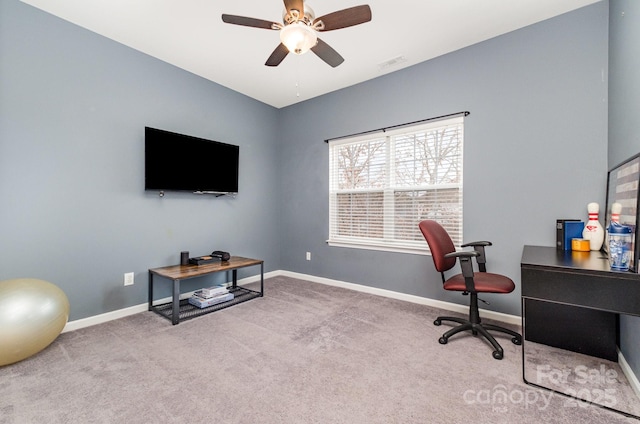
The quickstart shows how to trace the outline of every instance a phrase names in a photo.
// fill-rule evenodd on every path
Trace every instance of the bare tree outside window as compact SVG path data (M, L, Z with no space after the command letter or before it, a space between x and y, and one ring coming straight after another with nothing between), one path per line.
M338 184L340 189L344 190L353 189L383 188L386 177L386 169L384 165L386 160L386 144L384 139L348 145L339 146L337 153L339 180Z

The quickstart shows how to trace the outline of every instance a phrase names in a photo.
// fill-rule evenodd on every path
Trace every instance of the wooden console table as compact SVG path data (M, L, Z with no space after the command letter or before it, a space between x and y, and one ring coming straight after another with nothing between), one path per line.
M171 321L174 326L181 321L229 307L264 295L264 261L262 260L233 256L226 262L218 261L201 265L178 265L149 269L149 311L155 312ZM180 281L224 271L232 271L232 284L228 291L234 294L234 299L204 308L199 308L188 303L188 299L180 299ZM237 285L237 270L242 268L260 265L260 291L251 290ZM172 301L156 305L153 304L154 276L159 276L172 281L173 287Z

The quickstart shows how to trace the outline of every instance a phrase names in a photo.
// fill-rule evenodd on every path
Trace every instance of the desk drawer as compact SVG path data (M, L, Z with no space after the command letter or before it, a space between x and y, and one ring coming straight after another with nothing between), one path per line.
M625 314L640 315L640 282L637 274L617 273L612 272L604 273L584 273L559 269L548 269L537 267L529 267L522 265L521 270L521 294L523 298L530 298L620 313Z

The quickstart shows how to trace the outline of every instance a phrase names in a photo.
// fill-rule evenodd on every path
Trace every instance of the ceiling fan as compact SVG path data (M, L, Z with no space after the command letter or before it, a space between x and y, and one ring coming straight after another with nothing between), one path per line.
M281 42L266 61L265 66L277 66L282 62L289 52L300 55L305 53L309 50L313 51L317 56L332 67L336 67L344 61L343 57L325 42L318 38L317 33L350 27L370 21L372 16L370 7L366 5L357 6L330 13L316 18L313 10L302 0L284 0L283 24L275 22L241 16L222 14L222 19L225 23L280 31Z

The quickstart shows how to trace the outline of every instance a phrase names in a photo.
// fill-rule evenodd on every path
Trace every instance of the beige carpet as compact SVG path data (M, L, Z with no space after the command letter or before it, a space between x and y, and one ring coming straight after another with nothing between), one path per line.
M443 346L437 340L447 326L434 327L433 319L443 312L434 308L279 276L265 281L265 297L172 326L170 322L150 311L92 327L62 334L50 347L30 359L0 368L0 423L346 423L573 423L577 422L618 423L638 421L592 406L568 408L564 397L527 386L522 379L521 347L511 344L509 337L497 336L506 351L503 361L492 359L490 346L474 336L456 336Z

